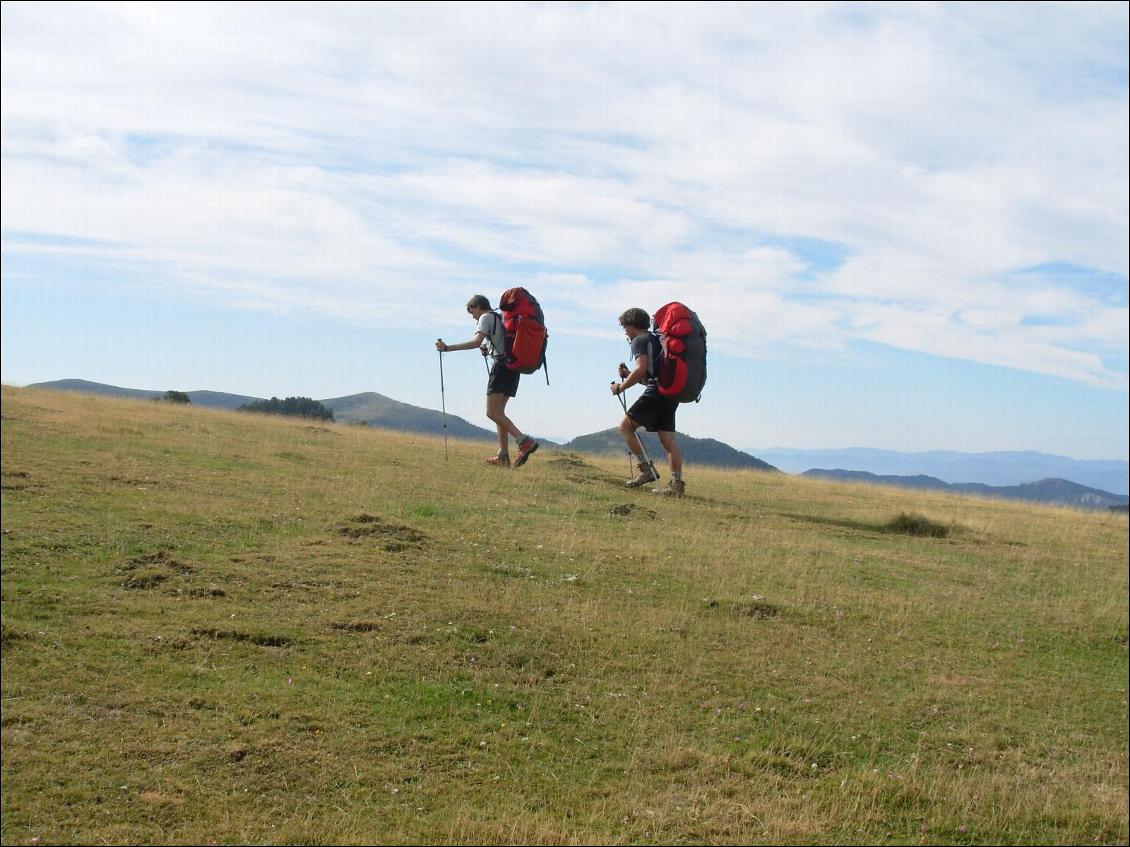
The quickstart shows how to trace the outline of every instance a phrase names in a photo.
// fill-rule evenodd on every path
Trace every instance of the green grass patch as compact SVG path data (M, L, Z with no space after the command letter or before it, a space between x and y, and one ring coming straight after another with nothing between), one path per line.
M950 534L951 527L917 514L903 512L883 525L883 529L889 532L921 537L944 538Z

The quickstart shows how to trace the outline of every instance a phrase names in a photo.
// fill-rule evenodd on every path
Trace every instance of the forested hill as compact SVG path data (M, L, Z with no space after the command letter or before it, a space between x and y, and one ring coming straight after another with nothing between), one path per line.
M496 438L495 432L474 425L462 418L452 414L415 406L391 399L375 392L366 392L322 401L323 405L332 410L337 421L345 423L362 423L370 426L428 434L440 435L446 431L452 437L475 440L479 439L492 440Z

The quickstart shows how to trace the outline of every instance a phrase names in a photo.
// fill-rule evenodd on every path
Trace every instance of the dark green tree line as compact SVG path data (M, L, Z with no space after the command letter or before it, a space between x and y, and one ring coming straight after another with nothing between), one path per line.
M307 397L289 397L283 400L273 397L268 400L261 400L240 406L236 411L242 411L309 418L332 421L334 417L332 410L328 409L319 402Z

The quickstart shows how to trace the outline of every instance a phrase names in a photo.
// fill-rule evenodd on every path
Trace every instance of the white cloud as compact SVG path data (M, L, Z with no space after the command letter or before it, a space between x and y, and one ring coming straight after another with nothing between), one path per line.
M120 259L170 269L169 284L228 294L242 308L313 309L346 319L372 319L386 309L433 320L415 305L421 284L459 304L478 279L521 282L535 266L544 301L570 307L560 326L580 334L630 305L694 298L722 349L751 357L774 345L839 347L858 339L1107 385L1126 383L1102 361L1127 357L1125 308L1053 280L1018 283L1016 270L1062 262L1125 277L1128 258L1126 8L1117 4L734 4L378 4L318 5L19 4L5 7L3 100L4 230L101 241ZM848 258L839 268L819 267L797 238L837 245ZM4 250L67 249L8 242Z

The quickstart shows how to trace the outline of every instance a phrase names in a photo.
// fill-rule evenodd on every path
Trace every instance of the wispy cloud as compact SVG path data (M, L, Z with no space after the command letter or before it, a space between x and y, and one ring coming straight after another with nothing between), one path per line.
M559 330L584 333L628 305L692 299L709 322L715 342L736 355L763 355L775 345L836 349L857 340L1041 373L1101 386L1125 387L1128 194L1127 13L1125 4L582 4L24 5L5 7L3 37L3 219L5 251L96 250L118 261L165 268L167 285L222 293L243 308L307 309L362 322L395 310L409 320L433 320L418 304L420 287L458 303L488 280L495 287L536 279L546 306L565 305ZM1122 291L1114 297L1079 280L1104 273ZM1052 264L1079 269L1078 274L1025 274Z

